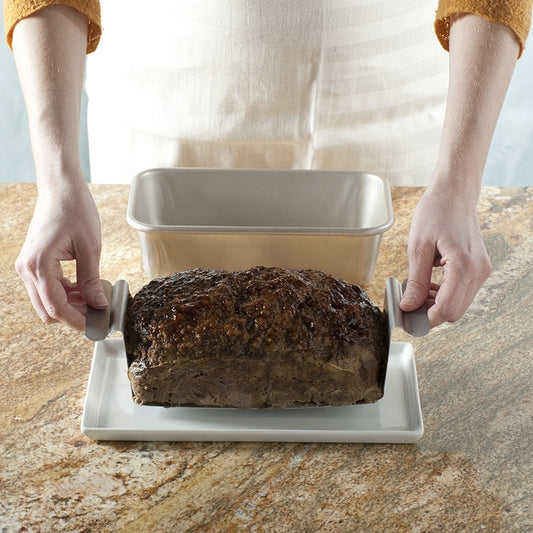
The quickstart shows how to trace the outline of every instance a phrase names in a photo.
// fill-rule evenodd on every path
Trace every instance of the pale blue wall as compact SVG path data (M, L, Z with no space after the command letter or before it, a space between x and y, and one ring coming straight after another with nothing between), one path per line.
M517 66L498 122L486 167L484 185L533 185L533 44L525 50ZM28 133L26 114L11 51L3 39L0 45L0 181L34 181L34 170ZM81 144L82 164L85 175L89 179L90 174L85 113L87 100L84 94L81 133Z
M533 186L533 37L530 37L523 54L517 63L509 89L505 99L496 129L485 169L484 180L484 185L524 185Z

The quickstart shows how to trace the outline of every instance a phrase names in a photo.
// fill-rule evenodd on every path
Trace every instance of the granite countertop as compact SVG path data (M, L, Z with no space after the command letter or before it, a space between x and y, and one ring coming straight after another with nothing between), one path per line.
M482 228L494 271L465 317L454 325L444 324L422 339L409 339L400 332L395 339L414 343L425 434L416 444L346 444L213 442L95 442L81 434L80 423L94 343L60 325L41 325L13 268L33 210L37 190L33 184L0 184L2 254L0 258L0 531L8 531L396 531L533 531L531 504L533 498L532 425L533 189L484 188L479 203ZM112 280L125 278L134 293L145 281L136 234L125 222L129 186L91 185L101 215L103 238L101 277ZM385 278L392 276L402 279L407 274L406 248L410 216L423 189L393 188L395 224L384 236L373 281L367 291L376 304L382 301Z

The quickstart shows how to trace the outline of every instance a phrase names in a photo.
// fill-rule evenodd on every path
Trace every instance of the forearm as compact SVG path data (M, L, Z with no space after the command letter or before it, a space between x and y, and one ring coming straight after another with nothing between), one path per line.
M87 18L74 9L63 6L49 6L22 20L16 25L13 35L13 50L28 115L30 133L37 177L39 185L53 185L65 179L81 181L83 178L80 165L79 142L80 110L87 38Z
M452 16L450 36L450 75L447 105L439 155L434 174L414 213L409 239L409 280L401 304L403 310L411 311L427 301L429 305L428 316L432 327L447 321L456 321L465 313L480 288L491 272L490 260L485 249L476 210L485 163L496 123L519 51L519 44L513 32L501 24L488 21L476 15L458 15ZM440 285L431 283L433 266L442 268Z
M477 201L485 163L497 120L512 74L519 50L519 44L512 31L504 25L488 21L475 15L459 14L452 17L450 36L450 75L447 106L440 150L432 185L451 188L464 195L473 202Z

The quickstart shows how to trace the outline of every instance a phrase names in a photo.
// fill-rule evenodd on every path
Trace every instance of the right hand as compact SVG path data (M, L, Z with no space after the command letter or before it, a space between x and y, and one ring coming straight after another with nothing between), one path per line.
M87 306L104 309L108 304L100 284L99 273L99 265L101 246L100 222L96 206L86 183L63 185L57 187L47 187L40 190L32 220L24 244L15 264L15 268L23 280L32 303L39 316L44 323L62 322L79 331L84 331ZM72 282L64 277L61 261L76 260L76 282Z
M410 232L408 249L409 259L409 280L400 305L404 311L412 311L427 301L429 305L428 316L431 328L445 322L454 322L463 316L479 290L491 272L490 260L484 245L476 209L476 194L469 195L455 187L430 185L427 189L416 207ZM431 282L431 278L433 267L442 267L442 283L438 285ZM464 177L464 183L468 183L468 178Z

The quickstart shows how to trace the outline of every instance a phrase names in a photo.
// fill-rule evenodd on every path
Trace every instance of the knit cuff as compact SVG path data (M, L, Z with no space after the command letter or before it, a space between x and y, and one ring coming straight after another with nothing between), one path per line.
M101 26L100 7L99 0L4 0L4 21L6 33L6 40L11 49L12 43L13 32L17 23L24 18L42 9L51 5L63 5L74 8L87 17L88 21L87 54L93 52L96 48L100 39L101 33Z
M494 2L494 0L440 0L436 14L435 29L438 38L444 49L449 50L449 42L450 20L451 15L458 13L468 13L477 15L491 21L501 23L505 25L513 31L520 46L518 57L522 54L529 31L531 22L532 6L532 0L507 0L503 2Z

